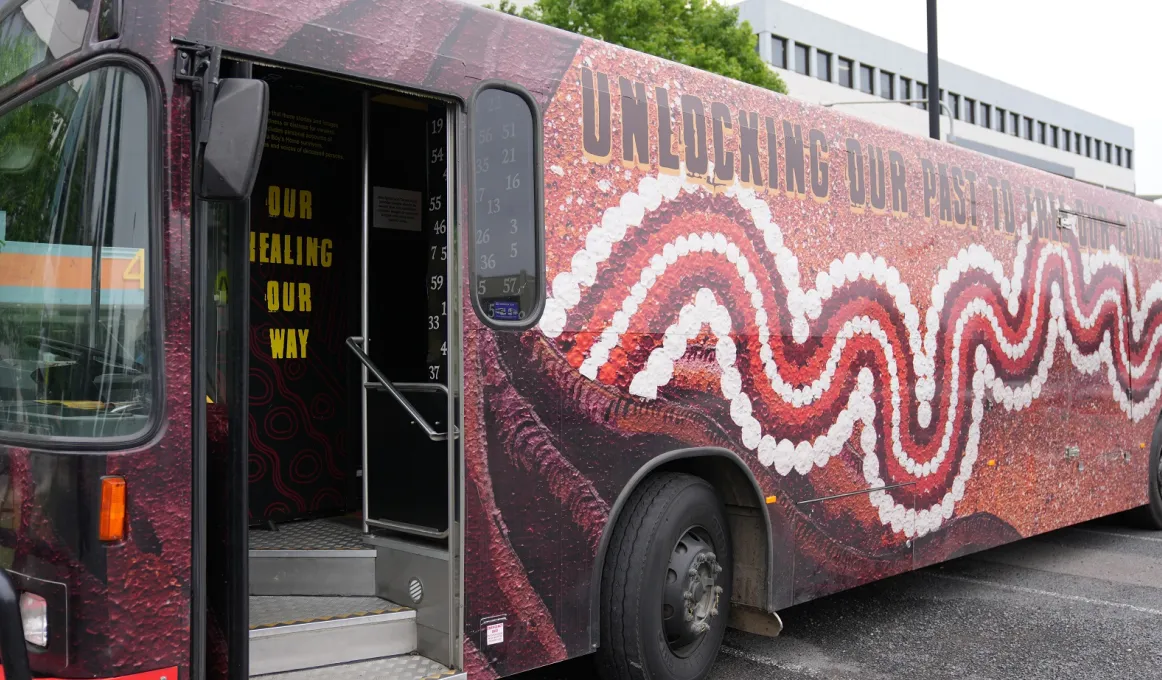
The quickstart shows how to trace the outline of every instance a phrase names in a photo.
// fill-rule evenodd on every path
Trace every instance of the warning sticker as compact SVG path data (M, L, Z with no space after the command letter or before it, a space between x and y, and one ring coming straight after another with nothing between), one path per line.
M504 622L499 623L489 624L486 629L486 645L490 646L503 643L504 639Z

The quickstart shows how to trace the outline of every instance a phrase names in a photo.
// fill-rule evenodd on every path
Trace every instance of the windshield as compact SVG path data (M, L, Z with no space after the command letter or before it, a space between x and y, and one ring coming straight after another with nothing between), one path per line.
M0 22L0 86L12 81L36 66L52 61L79 48L83 42L91 4L90 0L26 0Z
M0 116L0 432L66 437L122 437L144 429L151 406L149 303L148 105L144 84L136 74L121 67L108 67L83 74Z

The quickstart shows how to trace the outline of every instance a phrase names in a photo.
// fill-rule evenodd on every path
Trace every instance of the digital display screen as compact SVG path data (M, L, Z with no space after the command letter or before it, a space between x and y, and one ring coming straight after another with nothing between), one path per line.
M539 261L536 149L534 113L529 103L519 95L502 89L485 89L476 97L472 122L474 175L473 248L472 263L473 283L480 310L493 321L519 322L535 309L542 284L538 281Z

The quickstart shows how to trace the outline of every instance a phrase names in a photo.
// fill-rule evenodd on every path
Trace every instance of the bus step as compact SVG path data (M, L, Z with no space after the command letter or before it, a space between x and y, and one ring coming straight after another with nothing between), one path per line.
M292 522L279 525L279 530L273 531L252 528L249 533L249 591L251 595L267 596L286 595L313 596L372 596L376 595L375 572L376 550L365 543L359 520L347 517L339 517Z
M416 611L376 597L260 596L251 596L249 605L250 625L250 676L264 675L409 654L417 649Z
M458 673L436 662L416 654L410 654L310 669L263 675L261 680L350 680L357 678L380 680L466 680L466 673Z

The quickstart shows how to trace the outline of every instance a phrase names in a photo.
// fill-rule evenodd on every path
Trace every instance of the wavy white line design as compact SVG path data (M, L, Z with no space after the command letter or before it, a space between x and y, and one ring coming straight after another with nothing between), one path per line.
M977 456L985 399L989 396L1010 411L1023 410L1042 394L1059 340L1075 369L1090 376L1105 367L1114 400L1134 423L1152 413L1162 394L1162 382L1156 379L1145 399L1136 402L1118 380L1118 361L1135 381L1147 375L1162 334L1162 325L1153 329L1141 364L1132 363L1125 345L1105 332L1096 351L1085 353L1071 335L1066 314L1083 330L1093 330L1110 307L1120 320L1125 313L1122 293L1109 288L1096 297L1086 314L1078 291L1104 268L1113 267L1128 281L1130 332L1137 343L1146 331L1150 308L1162 301L1162 282L1153 282L1137 304L1132 269L1117 249L1081 254L1081 281L1076 280L1068 248L1054 243L1041 243L1035 262L1029 262L1031 239L1025 226L1007 277L1004 264L976 243L957 252L938 273L923 321L898 270L870 253L848 253L817 275L814 288L801 288L798 261L786 244L766 201L736 183L724 193L745 209L776 264L776 272L786 289L794 343L804 344L826 301L858 281L872 282L890 295L903 320L908 347L896 348L893 337L874 319L863 315L848 320L833 340L826 365L815 379L797 385L785 380L773 352L766 298L745 251L722 233L690 233L676 237L655 254L584 359L579 372L594 380L654 287L671 265L692 254L723 258L733 268L749 297L750 318L757 330L762 365L774 393L790 408L809 407L844 377L837 374L847 344L859 336L875 340L885 362L890 399L885 446L897 463L916 480L934 475L951 453L961 407L970 409L970 419L953 482L938 502L919 509L904 506L883 490L868 494L883 523L908 537L925 535L951 517L971 476ZM762 431L735 362L738 349L730 335L736 320L706 287L683 309L629 386L630 393L649 400L672 379L674 362L686 353L687 344L706 327L716 337L715 354L721 369L720 387L745 446L780 475L805 474L828 463L850 438L859 422L864 477L871 489L885 486L876 452L874 372L863 367L845 406L827 430L813 440L795 441ZM573 254L570 269L555 275L539 329L551 339L562 334L570 314L614 248L654 210L686 193L705 191L703 186L686 181L684 174L641 178L636 192L625 193L587 233L583 247ZM906 398L896 360L910 356L916 377L911 390L920 427L931 426L938 334L949 291L968 272L982 272L995 281L1010 315L1019 313L1025 269L1034 268L1023 337L1009 337L990 300L971 298L951 324L952 353L946 357L949 379L938 450L924 461L908 453L901 432L901 400ZM1048 304L1049 319L1043 350L1030 377L1020 384L1001 379L985 345L977 345L972 367L961 367L961 344L967 327L987 323L993 345L1011 361L1030 359L1043 304ZM1064 276L1064 289L1055 281L1043 292L1046 266L1056 259ZM961 403L961 372L971 373L969 404Z

